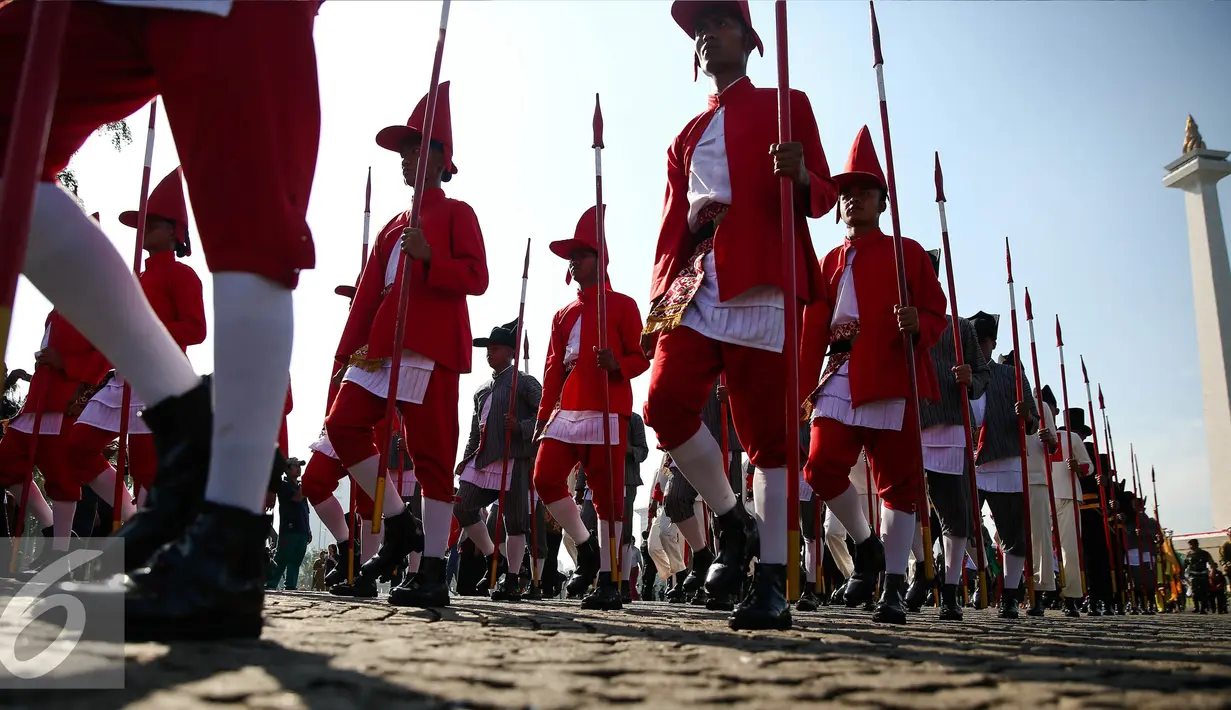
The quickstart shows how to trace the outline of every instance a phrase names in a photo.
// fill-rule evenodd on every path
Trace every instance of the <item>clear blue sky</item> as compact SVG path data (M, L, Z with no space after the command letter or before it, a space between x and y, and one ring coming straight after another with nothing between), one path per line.
M1080 398L1078 354L1085 354L1093 377L1105 385L1122 470L1132 441L1145 465L1157 464L1163 523L1180 531L1207 530L1211 521L1182 194L1162 187L1162 166L1180 155L1186 113L1194 114L1210 147L1231 149L1231 97L1226 90L1231 61L1231 4L1170 2L1165 3L882 3L879 7L904 233L932 249L940 240L932 181L932 152L939 149L945 169L950 226L962 313L1007 311L1002 239L1012 237L1018 286L1030 286L1037 313L1044 383L1058 382L1051 320L1058 311L1064 322L1072 399ZM475 333L514 318L525 238L534 239L527 321L535 374L540 373L550 315L571 298L562 263L547 250L547 242L571 236L577 218L594 201L589 128L594 91L601 92L606 122L604 173L615 287L645 302L661 207L666 145L703 106L708 84L692 82L690 40L670 19L668 2L454 2L442 77L451 80L455 158L461 172L446 190L474 205L483 226L492 276L488 294L470 301ZM359 265L364 171L373 166L373 232L409 204L410 190L400 184L399 158L373 144L377 129L404 121L427 87L439 13L438 3L325 2L316 29L323 109L320 156L309 217L317 243L317 269L303 277L296 303L298 331L292 371L296 407L290 419L293 454L305 457L321 426L330 361L346 314L346 301L332 294L334 285L353 282ZM858 128L866 122L881 146L866 4L791 2L791 83L811 98L832 171L840 171ZM88 211L101 211L104 228L126 255L134 235L115 220L119 212L137 207L145 111L130 121L138 142L118 153L96 138L74 160ZM47 303L23 280L8 364L27 367L38 344ZM767 58L753 57L749 73L759 86L775 84L772 3L753 2L753 20L766 44ZM178 163L164 117L160 117L154 169L155 181ZM813 242L822 254L842 238L832 216L812 223ZM213 369L209 342L189 352L200 371ZM462 392L476 388L485 372L463 377ZM464 399L459 416L464 432L472 412ZM1011 348L1006 320L1000 352ZM199 253L188 262L205 272Z

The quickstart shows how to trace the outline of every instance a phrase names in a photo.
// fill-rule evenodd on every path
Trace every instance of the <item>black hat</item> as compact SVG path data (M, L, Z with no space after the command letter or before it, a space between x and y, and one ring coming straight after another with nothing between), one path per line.
M939 276L940 263L941 257L941 249L935 249L927 251L927 252L937 276Z
M494 345L502 345L516 349L517 347L517 340L518 320L515 320L502 326L493 328L488 338L477 338L473 340L473 346L477 348L482 348Z
M1049 385L1044 385L1041 391L1041 398L1043 402L1048 404L1053 408L1058 409L1058 404L1055 396Z
M1079 434L1083 440L1089 437L1092 432L1090 428L1084 424L1084 419L1085 411L1081 408L1069 408L1067 412L1069 431Z
M975 327L977 338L987 338L997 339L998 329L1000 316L996 314L990 314L980 311L968 319Z
M1016 355L1015 351L1011 350L1000 356L999 361L1000 365L1015 366L1016 364Z

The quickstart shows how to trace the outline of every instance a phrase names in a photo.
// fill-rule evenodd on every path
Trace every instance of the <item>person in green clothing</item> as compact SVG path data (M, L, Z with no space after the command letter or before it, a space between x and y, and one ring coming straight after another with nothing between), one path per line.
M280 520L278 544L274 568L266 585L266 589L275 589L285 575L285 590L297 590L298 579L307 548L312 539L309 523L308 503L301 490L300 478L303 462L297 459L289 459L287 470L278 486L277 493Z

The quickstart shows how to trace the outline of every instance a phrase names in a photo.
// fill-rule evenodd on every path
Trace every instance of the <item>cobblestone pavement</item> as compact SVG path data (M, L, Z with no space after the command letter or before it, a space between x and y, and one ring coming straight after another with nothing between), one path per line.
M304 708L316 710L411 708L786 707L909 708L1090 707L1231 708L1231 617L1192 615L1067 619L1052 613L1045 619L998 620L992 610L970 612L960 624L938 624L933 608L913 616L905 628L871 624L867 613L843 608L798 615L791 632L730 632L722 615L687 606L636 604L624 612L584 612L573 602L502 604L467 597L442 610L398 610L383 601L346 600L319 593L271 593L267 603L267 625L261 641L220 644L128 645L125 691L0 692L0 706L101 710L105 708Z

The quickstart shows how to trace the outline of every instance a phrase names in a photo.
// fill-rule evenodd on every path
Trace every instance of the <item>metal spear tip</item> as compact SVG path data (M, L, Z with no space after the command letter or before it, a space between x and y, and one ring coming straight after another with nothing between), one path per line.
M943 186L943 173L939 159L939 153L934 151L934 178L936 190L936 202L941 203L946 202Z
M1063 344L1061 327L1058 315L1057 315L1055 320L1056 324L1056 329L1057 347L1063 347Z
M1089 380L1087 371L1086 366L1084 362L1084 355L1079 355L1083 377L1087 385L1089 384Z
M370 204L372 184L371 179L371 165L368 168L365 196L365 212L370 212Z
M1013 280L1010 244L1007 236L1005 240L1006 254L1006 263L1008 279L1008 283L1012 285Z
M531 239L527 237L527 242L524 261L523 278L525 280L528 276L528 271L530 260L530 255Z
M1105 404L1104 397L1103 393L1101 389L1101 382L1098 386L1098 395L1099 405L1100 409L1105 409Z
M1033 321L1032 306L1032 302L1030 297L1030 293L1027 286L1025 289L1025 305L1026 317L1028 321Z
M593 141L592 148L601 149L605 148L603 140L603 121L599 93L595 93L595 107L593 119Z
M869 0L869 4L871 21L872 41L874 53L874 67L883 65L883 57L881 47L880 33L873 0Z

